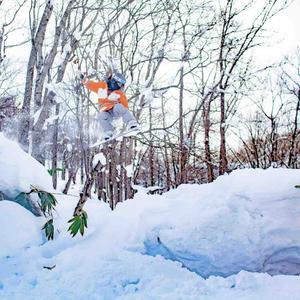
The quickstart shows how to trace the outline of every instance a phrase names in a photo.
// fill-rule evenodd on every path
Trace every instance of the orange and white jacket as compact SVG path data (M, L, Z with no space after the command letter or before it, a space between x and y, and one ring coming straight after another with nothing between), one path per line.
M104 81L100 81L96 82L89 80L85 80L81 82L91 91L97 93L98 97L99 110L102 111L107 111L113 108L116 104L121 103L124 107L128 109L128 102L127 98L125 94L122 90L117 90L110 92L108 91L108 87L106 82Z

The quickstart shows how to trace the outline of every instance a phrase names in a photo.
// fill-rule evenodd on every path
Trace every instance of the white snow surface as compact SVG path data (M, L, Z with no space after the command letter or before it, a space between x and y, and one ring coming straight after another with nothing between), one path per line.
M7 201L0 201L0 299L46 299L161 300L235 299L242 300L293 300L300 299L300 199L300 190L293 187L300 182L300 171L283 169L253 170L245 169L220 177L213 184L199 185L184 185L163 195L146 195L146 189L139 188L135 198L118 205L115 211L111 211L106 203L100 202L94 197L87 202L85 208L88 214L88 228L85 235L72 238L67 231L68 223L78 199L78 187L72 187L69 196L57 195L58 205L54 214L55 240L46 242L41 229L46 220L34 217L27 211L15 203ZM29 157L14 143L0 137L1 180L2 188L5 175L9 178L4 186L10 191L26 188L35 176L40 178L47 177L44 168ZM25 163L28 172L21 174Z
M39 245L42 243L43 239L42 233L39 227L39 218L35 218L33 214L26 210L18 204L11 201L0 201L0 213L1 211L0 224L1 231L0 238L0 257L16 255L19 251L23 251L27 247ZM9 226L9 230L7 230L7 226Z
M12 198L16 197L21 192L29 192L32 185L43 190L52 191L52 187L51 176L47 172L43 165L42 165L21 149L17 142L12 141L7 138L0 132L0 189L7 197Z
M105 166L107 162L106 163L106 158L102 152L100 152L94 156L93 161L93 167L95 167L99 161L101 164L101 165Z

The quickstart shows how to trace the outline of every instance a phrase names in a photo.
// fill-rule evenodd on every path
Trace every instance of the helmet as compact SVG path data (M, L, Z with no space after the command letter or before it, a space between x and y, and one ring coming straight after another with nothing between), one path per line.
M107 83L108 85L108 89L112 91L117 90L123 88L126 82L126 80L124 76L120 73L114 73L108 78Z
M113 79L117 82L122 85L125 85L126 81L125 76L120 73L115 73L112 75L112 79Z

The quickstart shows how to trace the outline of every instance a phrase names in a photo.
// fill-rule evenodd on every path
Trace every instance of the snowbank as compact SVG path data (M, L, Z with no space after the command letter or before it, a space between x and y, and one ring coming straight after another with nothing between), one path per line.
M184 185L163 195L148 195L141 189L134 199L120 204L115 211L111 212L107 205L94 199L88 201L85 208L88 213L88 229L85 236L72 239L67 232L67 221L70 217L78 199L70 196L60 196L55 221L58 230L53 241L40 245L35 243L13 257L0 257L0 299L61 299L146 300L150 299L183 300L212 299L217 300L232 299L247 300L251 299L272 300L300 299L300 277L288 275L271 276L265 272L272 274L300 274L300 190L293 187L300 182L300 170L270 169L268 170L242 170L221 177L212 184L202 185ZM7 227L16 220L13 216L5 222ZM43 267L54 267L51 271Z
M21 192L29 192L31 189L31 185L40 189L50 192L53 190L50 176L44 166L42 165L21 149L17 143L8 139L0 132L0 190L4 195L5 199L13 200ZM35 196L31 197L33 203L28 207L34 206Z
M214 183L201 186L197 185L183 185L165 195L167 206L163 218L163 223L152 222L153 216L144 218L144 222L152 223L145 242L145 253L152 255L159 254L169 259L179 261L189 269L205 277L212 275L228 276L243 270L259 272L267 272L271 274L300 274L300 190L293 187L300 182L300 171L283 169L251 170L247 169L233 172L230 176L226 175L218 178Z
M20 191L29 192L31 184L45 190L52 190L51 178L47 172L43 165L42 165L21 149L17 143L8 139L2 134L0 133L0 189L7 197L13 198L18 195Z
M28 247L41 244L43 240L42 237L41 226L37 223L37 219L30 213L19 205L10 201L0 201L0 213L1 211L0 224L1 231L0 238L0 257L7 256L11 256L15 255L23 250Z

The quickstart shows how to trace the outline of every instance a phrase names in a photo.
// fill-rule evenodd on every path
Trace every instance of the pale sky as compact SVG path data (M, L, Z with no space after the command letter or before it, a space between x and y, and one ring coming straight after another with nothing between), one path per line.
M268 45L255 49L255 58L257 65L262 65L280 61L284 55L294 54L297 47L300 47L300 19L299 15L300 9L300 0L294 0L294 2L287 8L274 17L268 24L266 28L269 32L269 41L266 41ZM10 39L8 43L14 43L24 39L24 32L18 31L18 35L11 35L10 38L13 38L13 41ZM8 54L20 59L20 48L15 48L13 49L9 49ZM28 58L27 51L23 52L22 57L26 63ZM24 21L23 15L19 17ZM23 50L28 49L23 46Z
M297 46L300 47L300 19L299 15L300 9L300 0L294 0L294 2L286 9L281 12L268 22L267 27L269 39L266 41L266 45L256 49L254 55L256 66L262 67L273 63L277 63L281 61L285 55L291 55L295 53ZM8 56L19 60L19 62L27 63L29 54L30 44L21 46L21 52L19 47L8 50ZM15 43L24 39L25 31L18 31L9 37L11 38L8 43ZM25 72L18 77L23 79L19 81L21 87L24 80ZM24 14L21 14L19 18L24 22Z
M300 9L300 0L295 0L287 9L281 12L272 19L266 28L270 31L269 46L265 46L257 50L256 53L257 63L270 63L277 62L281 60L283 56L295 53L297 46L300 47L300 15L299 17Z

